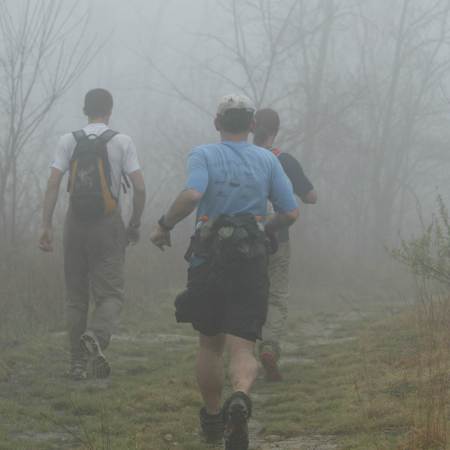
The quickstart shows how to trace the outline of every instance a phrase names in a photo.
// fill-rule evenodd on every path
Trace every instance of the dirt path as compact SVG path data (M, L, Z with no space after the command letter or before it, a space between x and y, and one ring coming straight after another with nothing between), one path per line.
M63 352L63 336L58 332L25 348L19 347L4 358L11 369L10 377L0 382L0 450L20 450L105 449L124 450L131 448L166 450L174 448L201 449L195 431L197 419L192 413L192 405L198 403L198 393L192 373L192 362L196 346L196 338L191 335L167 334L143 334L135 336L123 333L115 337L112 347L115 374L111 381L73 384L62 377L66 358ZM255 413L250 425L252 450L338 450L338 445L334 436L300 432L291 417L297 415L297 403L281 414L290 428L287 432L280 423L278 432L273 432L269 416L277 420L278 413L272 411L279 398L288 403L290 387L301 381L300 371L315 368L314 347L347 342L352 336L338 337L336 332L347 317L337 317L330 320L311 321L303 329L302 336L290 335L284 346L282 365L287 374L286 381L278 386L267 384L259 377L254 392ZM109 438L112 443L110 447L98 443L101 439L96 435L104 429L104 421L117 425L117 438L113 432ZM186 428L190 441L182 444L182 429L179 436L167 425L172 420ZM141 443L139 432L162 436L160 445ZM105 418L102 403L109 405ZM132 431L133 427L144 431ZM180 416L180 407L185 415ZM135 437L126 438L127 433ZM129 424L120 422L131 420Z

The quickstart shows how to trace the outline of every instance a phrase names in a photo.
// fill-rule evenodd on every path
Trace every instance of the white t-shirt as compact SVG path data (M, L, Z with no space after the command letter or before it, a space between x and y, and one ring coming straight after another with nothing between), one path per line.
M132 140L129 136L122 134L116 134L107 144L108 157L111 168L111 185L112 194L118 199L121 189L122 173L129 174L140 169L140 167L135 146ZM57 147L54 160L51 166L65 173L69 169L71 160L76 144L75 138L71 132L62 136L59 141ZM94 134L98 136L110 128L107 125L99 123L92 123L83 128L84 132L88 135Z

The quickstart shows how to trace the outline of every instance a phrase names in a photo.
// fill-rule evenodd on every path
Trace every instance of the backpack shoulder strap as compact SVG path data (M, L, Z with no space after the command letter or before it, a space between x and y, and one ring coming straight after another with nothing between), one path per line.
M102 142L106 144L107 143L115 136L118 134L119 134L119 132L109 129L105 131L100 135L98 137Z
M86 137L86 134L82 128L81 130L79 130L72 132L72 134L77 144L84 138Z

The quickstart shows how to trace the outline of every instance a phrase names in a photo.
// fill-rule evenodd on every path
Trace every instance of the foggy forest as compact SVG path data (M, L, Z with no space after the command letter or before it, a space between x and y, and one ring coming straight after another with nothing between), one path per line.
M172 231L172 247L161 253L150 241L151 229L185 185L187 157L195 146L220 141L214 125L218 100L229 93L243 94L252 100L256 109L273 108L282 121L275 145L298 159L319 197L316 205L299 204L299 220L292 226L289 311L280 361L282 383L266 383L260 373L252 390L254 411L249 423L251 449L340 450L441 450L450 448L450 199L450 0L0 0L0 450L210 449L198 435L198 411L202 404L194 372L198 335L188 326L175 323L173 301L185 285L187 264L183 257L195 225L193 214ZM42 253L38 247L47 180L60 136L85 127L84 94L95 87L109 90L115 100L109 127L133 138L148 193L138 243L126 247L125 302L121 322L108 351L113 371L110 379L74 383L65 376L68 354L65 332L65 291L63 267L63 230L69 198L64 177L53 218L54 252ZM121 195L121 214L126 225L133 208L133 189Z

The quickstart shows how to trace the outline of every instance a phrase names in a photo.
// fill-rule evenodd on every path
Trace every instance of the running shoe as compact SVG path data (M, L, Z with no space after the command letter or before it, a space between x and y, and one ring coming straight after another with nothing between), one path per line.
M200 411L200 420L201 430L204 437L207 443L212 444L220 444L223 442L224 430L224 423L223 416L222 412L214 415L208 414L204 406Z
M260 358L264 371L266 380L270 382L281 382L283 378L282 377L279 367L277 357L275 353L271 351L264 351L260 354Z
M74 361L71 361L70 370L69 368L68 376L71 380L76 381L82 381L87 379L88 378L86 361L82 360L78 360Z
M244 392L235 392L225 403L223 410L224 414L225 430L224 434L225 442L225 450L248 450L249 446L248 421L251 415L251 400Z
M111 370L110 366L105 356L102 351L98 340L94 333L90 331L87 331L81 336L80 341L81 348L92 362L93 375L97 378L106 378L110 376Z

